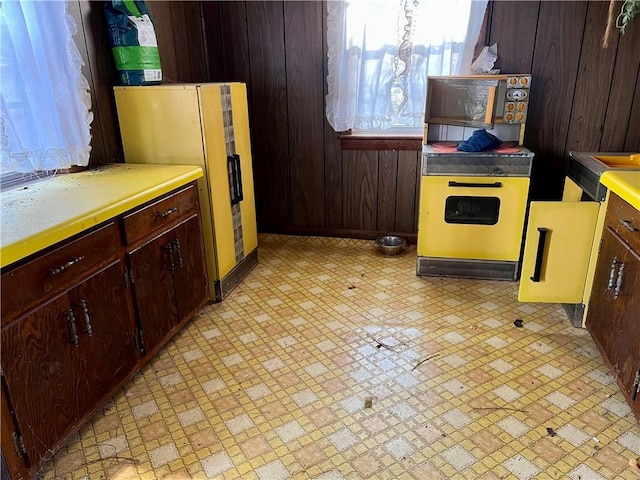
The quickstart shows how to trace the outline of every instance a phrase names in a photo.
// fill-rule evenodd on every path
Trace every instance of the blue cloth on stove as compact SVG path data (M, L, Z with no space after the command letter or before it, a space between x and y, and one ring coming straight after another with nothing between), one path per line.
M493 149L499 147L501 143L500 139L489 133L484 129L473 131L473 134L468 139L461 142L457 147L457 151L472 152L478 152Z

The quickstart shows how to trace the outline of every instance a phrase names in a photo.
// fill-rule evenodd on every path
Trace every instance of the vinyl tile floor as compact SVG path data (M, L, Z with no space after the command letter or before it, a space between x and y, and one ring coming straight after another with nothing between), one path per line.
M587 331L573 327L559 304L519 304L516 283L444 278L424 278L415 276L415 246L399 257L382 257L370 241L261 235L258 267L221 303L209 304L56 454L41 472L44 479L289 479L566 479L639 479L627 462L640 456L640 430Z

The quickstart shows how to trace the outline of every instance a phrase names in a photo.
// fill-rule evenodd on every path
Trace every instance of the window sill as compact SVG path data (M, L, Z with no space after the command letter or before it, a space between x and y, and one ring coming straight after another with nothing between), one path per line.
M342 150L407 150L418 151L422 149L422 135L374 135L352 134L347 132L339 134Z

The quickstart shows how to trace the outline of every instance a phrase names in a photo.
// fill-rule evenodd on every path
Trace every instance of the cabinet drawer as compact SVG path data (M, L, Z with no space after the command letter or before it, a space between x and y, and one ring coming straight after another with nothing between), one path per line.
M124 217L124 225L126 241L128 245L144 237L150 233L159 229L169 226L186 215L194 213L198 213L198 203L197 190L194 184L191 185L149 205L133 212Z
M605 224L609 226L636 251L640 252L640 212L639 212L613 192L611 192L607 212L605 219Z
M112 259L121 247L121 241L118 227L116 223L112 222L96 230L75 240L61 244L58 248L2 275L1 284L2 325L3 325L48 297L79 281L84 277Z

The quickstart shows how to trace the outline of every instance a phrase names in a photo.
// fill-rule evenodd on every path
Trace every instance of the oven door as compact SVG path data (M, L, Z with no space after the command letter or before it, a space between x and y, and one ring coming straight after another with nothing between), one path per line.
M461 176L423 176L421 182L419 227L418 232L418 256L431 257L510 261L518 262L520 256L530 179L526 177L483 177Z

